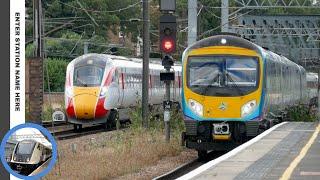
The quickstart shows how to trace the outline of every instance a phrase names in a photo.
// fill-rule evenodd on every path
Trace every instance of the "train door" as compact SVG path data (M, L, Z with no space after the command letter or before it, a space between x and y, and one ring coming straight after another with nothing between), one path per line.
M119 90L119 105L120 107L123 106L124 92L125 84L124 77L125 79L124 74L124 70L126 69L121 68L119 74L119 87L120 85Z
M44 146L39 144L40 148L40 153L41 155L40 162L44 162L46 158L46 151L44 150L46 150Z
M303 91L302 84L302 73L303 73L301 68L299 67L298 66L299 70L297 70L297 71L299 78L299 88L300 92L299 90L299 96L300 96L299 100L301 103L303 99L302 92Z
M115 103L116 107L119 107L121 103L120 100L121 99L120 94L121 96L120 91L120 87L119 74L118 69L115 69L112 79L112 83L110 84L110 88L114 89L113 90L113 94L116 98L115 101L116 101Z
M39 143L38 142L36 146L38 147L34 150L35 159L36 157L37 159L37 163L41 163L39 162L43 161L44 157L44 154L42 145Z

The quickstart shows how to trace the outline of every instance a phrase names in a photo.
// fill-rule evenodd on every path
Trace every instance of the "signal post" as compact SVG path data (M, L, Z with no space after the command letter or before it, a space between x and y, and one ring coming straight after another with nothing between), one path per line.
M159 28L160 32L159 34L160 40L160 50L163 55L162 60L162 64L166 70L160 73L160 80L165 82L166 88L166 98L163 104L164 114L165 132L165 136L166 142L170 142L170 111L172 106L172 102L170 99L170 87L171 81L174 81L174 71L171 69L174 64L174 60L170 55L176 51L176 16L172 15L175 11L176 5L176 0L160 0L160 11L163 13L160 17L160 24Z

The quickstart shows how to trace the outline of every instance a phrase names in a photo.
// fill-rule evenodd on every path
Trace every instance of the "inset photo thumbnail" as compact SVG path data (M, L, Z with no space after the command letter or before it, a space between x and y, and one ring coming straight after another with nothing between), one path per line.
M0 150L1 156L1 160L4 166L8 172L17 177L23 179L38 179L47 174L53 167L57 158L57 147L53 137L48 130L43 127L39 125L30 123L26 123L17 126L13 128L7 133L2 141Z

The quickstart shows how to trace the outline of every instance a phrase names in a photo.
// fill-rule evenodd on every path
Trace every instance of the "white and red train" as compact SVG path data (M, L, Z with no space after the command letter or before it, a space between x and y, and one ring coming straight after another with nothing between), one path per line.
M86 54L71 61L67 67L65 89L65 105L68 122L74 124L75 130L81 128L83 124L103 124L108 125L113 123L116 118L123 120L128 119L128 111L130 107L134 107L138 105L141 99L142 91L142 60L140 59L102 54ZM150 63L149 67L150 71L149 76L149 101L150 105L161 105L165 96L165 86L164 82L160 81L160 73L164 68L158 63ZM181 76L181 66L173 66L175 74L175 81L171 85L171 96L173 102L180 102Z

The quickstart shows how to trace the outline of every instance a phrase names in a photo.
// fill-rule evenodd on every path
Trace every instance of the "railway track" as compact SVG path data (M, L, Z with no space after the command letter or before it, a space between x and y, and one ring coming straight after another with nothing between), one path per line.
M63 126L68 125L67 122L63 121L59 122L54 122L53 125L55 127L59 126ZM52 127L52 122L42 122L42 126L46 128L51 127Z
M208 158L205 160L195 159L178 167L175 169L167 173L157 177L152 180L171 180L176 179L193 170L208 162L221 156L226 153L228 152L226 151L213 151L209 153L208 154Z
M80 131L76 132L72 129L67 129L60 131L55 131L51 132L52 135L58 140L62 140L75 138L87 135L100 133L102 132L106 132L115 130L115 128L110 128L106 129L101 125L97 125L95 126L83 127ZM122 124L120 128L120 129L124 129L127 127L126 124Z
M87 127L82 128L81 131L77 132L76 132L72 129L68 129L63 131L53 132L52 135L58 140L62 140L75 138L91 134L94 134L107 131L110 131L110 129L104 129L100 124L99 126L95 126Z

